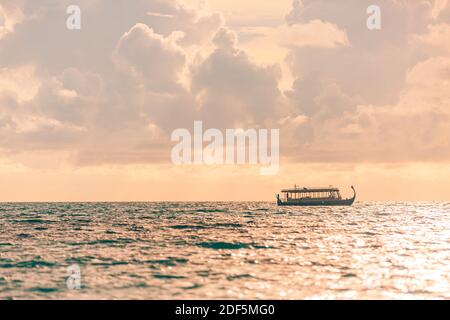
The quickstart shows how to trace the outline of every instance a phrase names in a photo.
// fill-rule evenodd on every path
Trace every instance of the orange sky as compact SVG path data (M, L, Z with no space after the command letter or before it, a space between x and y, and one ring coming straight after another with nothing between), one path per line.
M0 0L0 188L0 201L123 201L274 200L275 192L295 184L306 186L339 186L344 196L351 194L350 185L356 185L359 200L449 200L450 168L450 4L447 0L410 1L379 0L383 20L381 30L371 31L366 28L366 9L373 1L358 0L250 1L225 0L191 1L160 0L114 1L21 1ZM276 176L260 176L260 165L180 165L170 163L171 133L176 128L192 129L194 120L202 120L207 128L255 128L280 129L280 170ZM79 4L82 14L82 30L67 30L65 22L68 4Z

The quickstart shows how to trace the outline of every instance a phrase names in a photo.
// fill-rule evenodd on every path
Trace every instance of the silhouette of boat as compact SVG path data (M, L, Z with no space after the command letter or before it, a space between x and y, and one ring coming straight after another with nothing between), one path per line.
M351 206L354 202L356 197L356 193L355 188L351 186L354 194L352 198L342 199L340 192L338 188L331 187L327 188L300 188L295 185L294 189L285 189L281 191L282 197L278 194L276 195L277 201L278 206Z

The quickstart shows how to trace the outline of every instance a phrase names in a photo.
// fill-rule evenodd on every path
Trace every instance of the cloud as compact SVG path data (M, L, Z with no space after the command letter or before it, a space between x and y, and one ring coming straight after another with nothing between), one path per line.
M434 50L436 54L450 54L450 23L439 23L437 24L429 24L427 27L427 32L419 34L415 34L411 35L410 39L411 45L416 45L419 50L424 50L422 49L430 50Z
M339 28L345 30L348 36L349 46L339 47L330 50L323 48L291 47L288 59L292 74L296 78L291 88L284 92L292 108L289 119L295 119L296 115L303 117L301 122L286 121L283 128L282 153L293 161L316 162L371 162L448 161L450 156L449 149L449 93L448 81L450 77L448 62L448 23L437 20L436 15L430 14L434 4L430 2L413 3L409 2L384 1L382 7L382 30L370 33L365 26L365 9L369 3L362 1L345 3L330 1L294 1L293 10L285 17L289 24L304 24L317 19L334 24ZM445 7L439 15L442 19Z
M199 1L184 2L182 1L168 1L166 7L157 12L153 11L147 12L147 18L143 21L150 26L158 33L167 36L176 31L180 31L184 33L179 42L183 46L206 46L212 38L217 30L222 26L224 22L222 14L209 10L203 2Z
M406 88L400 95L400 100L399 105L403 108L405 112L413 112L416 110L420 111L433 109L448 113L450 113L448 106L450 102L450 57L434 57L417 63L406 75Z
M216 46L215 51L200 63L192 68L192 87L194 92L199 95L201 107L201 117L205 119L210 126L223 127L248 124L259 124L276 112L277 100L281 95L277 87L277 81L281 72L276 66L262 67L251 62L247 54L236 47L236 37L234 33L225 29L221 29L213 40Z
M5 95L11 95L20 103L31 100L35 97L38 92L39 88L41 84L38 78L36 77L34 68L31 66L20 66L22 67L4 68L0 68L0 96Z
M40 185L47 180L45 192L49 199L98 200L100 196L120 200L146 199L149 191L157 199L174 199L169 191L175 184L190 187L185 199L248 198L248 189L256 199L267 199L278 187L305 181L312 184L336 182L344 184L349 179L371 187L377 198L384 196L377 185L394 178L389 193L418 181L432 187L438 182L443 190L448 181L439 180L450 159L449 34L450 9L448 1L403 1L381 0L382 30L375 32L366 29L368 0L321 0L252 2L212 0L210 8L199 1L145 0L79 0L82 11L82 30L74 32L65 28L66 8L72 1L35 0L3 1L0 12L0 167L8 199L19 199L24 193L37 200L43 200ZM244 167L175 167L170 165L170 132L176 128L192 128L193 120L203 120L205 127L279 128L282 160L279 179L263 180L256 169ZM246 184L236 190L236 178ZM212 189L220 181L220 193Z
M185 56L183 50L177 45L177 41L184 35L179 32L174 32L167 37L157 34L145 24L136 24L120 38L116 51L116 55L118 63L123 65L131 75L138 78L136 80L144 84L146 89L154 92L169 93L177 89L179 79L185 63Z
M274 55L276 58L269 62L276 63L281 63L288 52L288 48L336 48L349 45L349 41L345 31L340 29L337 25L319 20L313 20L306 23L289 25L284 24L277 27L247 27L238 29L239 35L243 35L245 39L241 44L243 48L250 51L250 54L259 55L263 54L264 50L278 51L281 53Z
M449 1L447 0L434 0L432 11L432 17L435 18L439 17L440 14L448 7L449 3Z
M3 36L0 41L0 150L7 155L28 151L61 152L71 154L65 161L72 161L73 166L162 162L169 161L171 144L168 138L174 128L191 128L194 120L203 120L207 127L265 127L281 129L282 155L288 162L425 161L450 159L446 152L448 131L449 27L445 20L449 4L425 1L383 1L382 31L372 32L365 27L366 9L370 1L333 1L325 0L294 2L291 8L278 8L273 2L257 12L257 4L242 4L246 11L240 18L231 12L216 12L196 2L168 1L81 1L83 17L96 17L84 20L80 32L67 31L64 23L65 7L70 1L54 2L21 1L12 11L2 5ZM279 20L263 17L276 6ZM235 16L231 26L223 17Z
M22 12L19 7L12 2L8 1L4 3L0 4L0 40L8 34L14 31L15 27L19 24L24 20L24 16Z
M226 0L209 0L210 7L221 12L226 20L226 26L237 32L236 28L247 27L259 27L261 26L276 27L282 20L292 0L262 1L254 2L256 1Z
M430 21L430 6L423 3L399 2L387 0L380 4L382 8L382 29L378 31L367 30L366 23L367 16L366 9L372 3L368 1L305 1L302 6L296 6L295 2L290 14L286 18L289 24L302 24L319 19L325 22L334 24L340 29L345 31L348 38L349 45L331 51L321 48L293 48L289 55L289 62L292 67L292 73L294 77L302 77L312 72L318 77L331 79L339 84L343 91L350 95L358 95L369 103L380 104L395 101L398 91L402 88L404 81L404 76L409 67L421 59L419 52L408 50L410 34L423 33Z
M305 24L297 24L282 27L277 30L277 36L280 40L280 44L284 46L303 47L316 47L333 48L341 46L345 46L349 44L349 42L345 31L341 30L334 24L317 20L312 20Z
M352 97L344 93L339 85L333 81L327 81L320 78L313 74L306 75L308 76L297 79L293 85L293 89L285 92L285 93L296 111L308 116L316 116L322 118L335 118L340 116L346 111L352 111L361 100L356 97Z
M286 148L287 153L296 154L297 160L310 161L384 162L435 161L448 161L450 156L450 111L447 107L450 103L450 59L446 57L434 57L418 63L407 72L405 85L399 94L397 103L382 105L369 105L362 103L360 99L346 96L336 85L317 85L310 101L305 101L306 106L313 102L314 110L300 110L306 114L310 114L307 121L291 129L294 134L286 143L292 149Z
M147 12L146 14L149 16L153 17L164 18L175 18L175 15L171 14L168 14L156 12Z

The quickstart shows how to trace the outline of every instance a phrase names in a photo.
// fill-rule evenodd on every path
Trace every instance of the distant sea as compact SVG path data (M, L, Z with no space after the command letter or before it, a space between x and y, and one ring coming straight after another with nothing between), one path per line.
M393 202L356 203L353 207L277 207L274 203L258 202L234 202L208 203L0 203L0 299L356 299L450 298L450 203L429 202L425 203ZM79 289L70 289L66 282L72 268L79 268Z

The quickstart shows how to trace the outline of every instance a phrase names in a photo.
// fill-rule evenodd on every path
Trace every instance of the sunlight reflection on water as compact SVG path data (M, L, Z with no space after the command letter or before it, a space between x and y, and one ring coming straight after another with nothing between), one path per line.
M450 298L450 232L449 227L450 203L358 203L351 207L284 208L265 202L224 203L78 203L0 204L0 298L34 299L92 299L96 298L141 299L286 299L409 298ZM66 285L67 267L74 264L80 266L82 290L69 290Z

